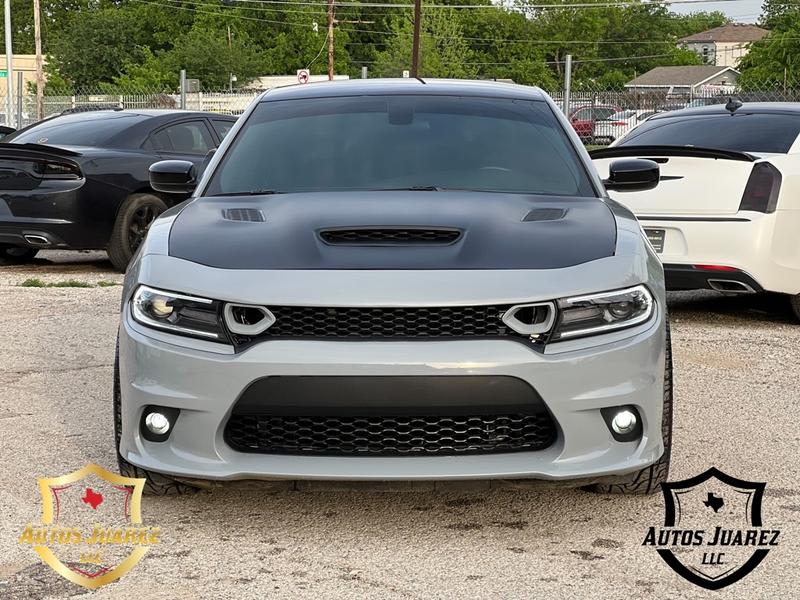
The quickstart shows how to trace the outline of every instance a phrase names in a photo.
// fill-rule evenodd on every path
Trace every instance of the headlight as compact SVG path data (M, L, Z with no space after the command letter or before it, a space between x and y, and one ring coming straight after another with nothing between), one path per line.
M553 335L554 340L593 335L634 326L649 320L654 313L654 298L645 286L641 285L632 288L616 291L569 298L559 300L560 318Z
M220 322L220 302L213 300L154 289L146 286L139 286L134 294L131 305L133 320L145 326L165 330L177 334L214 340L215 339L225 341L226 337Z

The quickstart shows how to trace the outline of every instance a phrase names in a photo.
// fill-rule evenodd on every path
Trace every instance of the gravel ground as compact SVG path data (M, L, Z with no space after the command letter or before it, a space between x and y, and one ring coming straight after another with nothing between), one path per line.
M188 497L144 499L144 523L161 525L162 541L122 580L91 594L96 598L309 598L332 597L416 598L650 598L796 598L800 587L798 536L800 532L800 490L798 456L800 384L800 330L779 297L724 297L707 292L671 296L675 366L676 420L672 480L693 476L713 465L744 479L768 482L763 509L765 526L783 529L782 543L753 574L722 592L703 591L673 574L652 549L640 546L647 526L663 523L662 497L611 497L570 490L500 490L452 489L443 491L377 492L371 490L298 492L229 488ZM57 576L16 539L26 522L40 523L41 507L35 477L62 475L92 461L114 471L111 408L111 372L120 287L35 288L18 285L31 277L50 283L72 279L91 284L122 281L101 253L43 253L34 265L0 269L0 457L0 598L63 598L91 593Z

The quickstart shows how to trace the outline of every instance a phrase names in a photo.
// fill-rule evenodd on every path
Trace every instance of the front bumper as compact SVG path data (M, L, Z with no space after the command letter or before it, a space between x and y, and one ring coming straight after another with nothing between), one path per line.
M150 470L184 477L220 480L255 479L426 480L467 479L511 479L586 480L638 470L655 462L662 455L661 420L663 396L665 318L660 308L655 320L631 330L581 344L574 340L553 352L539 353L520 343L506 340L456 341L351 342L271 340L237 354L218 354L190 340L154 333L133 322L125 306L120 331L120 374L122 398L122 436L119 451L127 461ZM544 450L460 456L355 457L255 454L234 451L224 440L224 426L242 391L254 381L271 375L340 377L397 376L508 376L522 379L539 393L558 427L557 441ZM643 419L642 437L632 442L615 442L599 409L633 404ZM143 411L148 404L181 409L173 430L167 442L145 441L138 428Z

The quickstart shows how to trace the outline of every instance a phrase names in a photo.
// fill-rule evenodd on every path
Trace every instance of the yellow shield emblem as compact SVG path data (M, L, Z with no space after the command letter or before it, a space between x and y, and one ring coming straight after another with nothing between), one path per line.
M42 526L28 524L19 539L20 543L31 545L44 562L65 578L88 589L95 589L119 579L137 564L147 552L150 546L158 542L159 527L142 527L141 500L146 479L129 478L107 471L93 463L77 471L57 478L42 478L38 480L43 506Z

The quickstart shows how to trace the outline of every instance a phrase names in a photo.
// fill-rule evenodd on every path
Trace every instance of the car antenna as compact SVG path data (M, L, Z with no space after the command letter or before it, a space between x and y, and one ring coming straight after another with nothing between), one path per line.
M729 98L724 108L729 111L733 115L737 110L743 106L743 104L738 98L729 97Z

